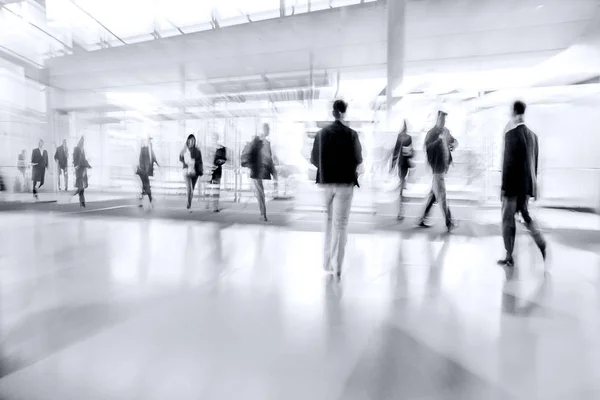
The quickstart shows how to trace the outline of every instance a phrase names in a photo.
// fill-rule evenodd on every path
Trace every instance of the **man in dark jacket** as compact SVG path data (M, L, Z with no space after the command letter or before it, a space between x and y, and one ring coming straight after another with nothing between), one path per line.
M266 203L263 180L277 179L277 172L275 166L274 158L270 143L267 139L270 133L270 127L268 123L263 124L263 133L255 137L252 142L248 143L241 156L241 166L250 168L250 176L253 181L255 189L255 193L258 201L262 219L266 222L268 220L266 212Z
M153 177L154 165L160 166L159 165L153 150L152 142L152 138L148 138L147 142L143 142L141 146L136 174L139 175L142 186L142 190L140 198L140 207L142 207L143 196L147 195L151 206L153 201L151 189L150 177Z
M449 232L455 227L447 201L447 197L445 179L446 174L452 161L452 157L451 153L458 145L458 141L453 137L445 126L446 111L439 110L436 124L427 134L425 140L425 150L427 157L427 161L432 170L433 176L432 187L428 196L424 212L421 218L419 226L424 227L429 227L425 222L428 215L435 201L439 204L445 219L446 226Z
M337 277L341 278L341 269L344 257L347 238L347 228L353 194L354 186L358 186L357 173L358 166L363 162L361 145L357 133L346 125L344 120L348 105L343 100L336 100L333 105L333 115L336 121L319 131L315 138L311 155L311 163L317 168L316 183L322 185L325 189L325 204L327 212L327 218L324 251L324 269L329 272L335 273Z
M40 139L38 144L38 148L34 149L32 152L31 160L32 168L33 194L36 199L38 198L37 189L41 188L44 184L45 180L45 173L48 166L48 155L47 151L43 149L44 142ZM39 183L39 186L35 186Z
M207 208L212 208L213 212L219 212L220 187L223 170L223 166L227 160L227 152L226 147L221 144L217 133L213 133L212 142L209 146L211 151L210 154L213 156L212 175L208 185L209 193L209 200L207 204Z
M67 139L63 140L63 141L61 146L57 147L55 152L54 159L57 163L57 168L58 172L57 176L58 182L58 190L61 191L61 174L65 175L64 176L65 187L65 191L68 191L68 154Z
M392 157L392 162L390 168L391 173L396 168L399 176L400 182L399 207L398 218L397 216L398 221L402 221L404 219L403 206L403 192L405 188L408 172L411 167L413 154L412 141L412 137L408 134L406 121L404 121L402 129L398 135Z
M538 156L539 152L537 136L526 126L523 119L526 108L525 103L518 101L513 104L513 124L505 134L501 192L502 202L502 232L507 257L499 261L499 265L510 266L514 265L513 255L516 231L515 214L520 212L535 242L539 248L545 260L546 254L546 243L540 232L531 217L528 210L528 202L530 197L537 198L537 187Z

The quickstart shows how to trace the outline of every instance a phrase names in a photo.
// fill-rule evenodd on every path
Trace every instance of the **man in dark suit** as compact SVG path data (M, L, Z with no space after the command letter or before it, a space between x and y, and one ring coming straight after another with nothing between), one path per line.
M505 134L501 192L502 202L502 230L504 243L506 251L506 257L498 262L500 265L512 267L514 263L513 255L516 231L515 214L520 212L530 233L541 252L544 259L546 258L546 243L540 232L531 217L528 210L528 202L530 197L537 198L537 178L539 149L537 136L524 124L525 103L518 101L513 104L513 123Z
M57 147L55 152L54 159L57 163L58 172L57 176L58 182L58 190L61 191L61 182L60 184L61 173L64 174L65 190L68 191L68 155L69 155L68 151L67 140L63 140L63 141L61 146Z
M31 159L32 169L33 193L34 197L37 198L37 189L43 187L45 180L45 172L48 167L48 155L47 151L43 149L44 142L40 139L38 144L38 148L33 150ZM35 187L39 182L39 186Z
M317 168L316 183L321 185L325 190L325 202L327 213L324 252L324 270L333 273L341 279L341 271L347 239L347 228L353 194L354 186L358 186L357 173L358 166L363 162L361 146L357 132L347 126L344 120L348 104L341 100L336 100L333 105L334 122L317 133L311 154L311 163Z

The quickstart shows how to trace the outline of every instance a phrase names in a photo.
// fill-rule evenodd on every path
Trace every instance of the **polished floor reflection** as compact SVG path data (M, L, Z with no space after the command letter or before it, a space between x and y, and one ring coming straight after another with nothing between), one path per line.
M347 250L345 275L341 283L324 276L321 270L322 233L290 226L268 226L161 219L87 218L81 215L9 212L0 214L0 362L0 399L341 399L394 399L419 400L448 399L600 399L600 316L600 257L583 232L576 246L559 229L548 233L552 255L545 267L530 238L521 234L517 240L517 267L513 272L494 265L503 250L498 233L441 235L433 231L387 229L368 232L352 229Z

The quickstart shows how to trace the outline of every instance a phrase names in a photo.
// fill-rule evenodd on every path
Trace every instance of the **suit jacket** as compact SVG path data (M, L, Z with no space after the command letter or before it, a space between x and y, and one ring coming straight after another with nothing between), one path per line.
M527 197L525 196L537 197L537 183L538 161L539 149L537 136L523 124L519 124L511 129L505 134L503 163L502 174L502 184L501 188L504 195L510 197Z
M362 149L357 132L343 124L341 121L336 121L318 132L315 138L311 155L311 162L317 169L316 183L325 184L353 184L358 186L357 173L358 166L363 162L362 153Z
M62 145L58 147L57 148L53 159L57 161L60 168L67 168L68 162L68 149L65 149Z
M158 164L154 153L152 148L148 146L143 146L140 151L137 173L149 176L153 176L154 168L154 163Z

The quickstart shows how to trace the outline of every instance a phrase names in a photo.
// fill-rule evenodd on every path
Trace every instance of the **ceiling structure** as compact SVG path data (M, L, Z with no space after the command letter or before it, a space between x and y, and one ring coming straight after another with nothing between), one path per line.
M337 0L205 0L194 2L183 0L48 0L44 2L0 0L0 44L14 53L21 52L41 65L44 82L53 88L49 105L58 110L95 110L105 112L134 108L127 99L142 94L161 106L154 114L182 116L182 109L198 107L197 114L212 109L215 114L238 103L236 113L262 109L264 103L311 102L343 95L365 105L377 103L385 92L386 44L386 1ZM593 22L598 0L410 0L406 5L403 93L448 93L458 90L491 90L514 85L517 77L525 77L524 71L553 58L571 47ZM6 16L23 31L46 44L27 48L1 22Z
M231 26L368 2L377 0L229 0L202 0L198 1L180 0L25 0L0 0L0 50L16 54L24 61L40 67L47 58L82 52L98 50L221 28Z

